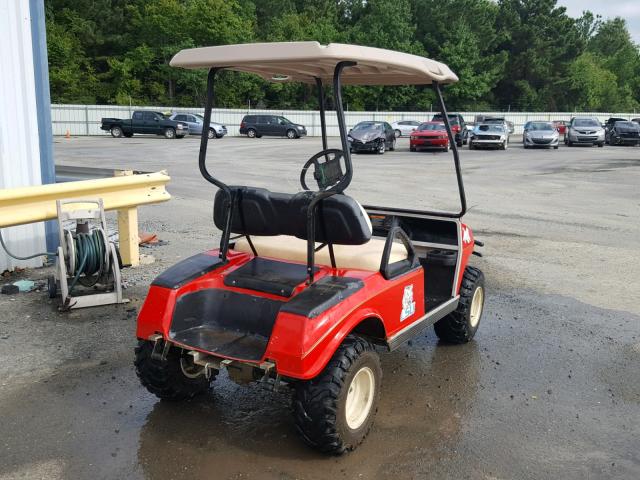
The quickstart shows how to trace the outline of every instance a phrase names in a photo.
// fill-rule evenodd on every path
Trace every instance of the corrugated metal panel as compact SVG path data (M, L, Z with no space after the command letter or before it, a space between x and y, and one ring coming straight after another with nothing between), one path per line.
M9 188L41 184L40 159L36 106L29 0L0 0L0 31L3 37L0 43L0 188ZM3 235L9 248L19 255L25 256L45 249L45 235L43 223L3 229ZM18 262L9 258L0 248L0 271L17 266L26 267L41 266L41 259L36 259L25 262Z
M159 106L152 107L89 105L52 105L52 122L54 135L65 135L67 131L72 135L109 135L100 129L100 121L102 117L130 118L132 110L154 110L164 112L179 112L204 113L204 108L195 108ZM215 109L212 113L212 120L226 125L231 136L238 136L240 122L245 114L271 114L282 115L294 122L305 125L310 136L320 136L319 111L291 110ZM635 113L552 112L460 112L467 121L473 121L476 114L502 116L514 123L516 134L522 133L524 124L530 120L570 120L571 116L580 115L595 116L603 122L611 116L622 117L631 119L640 115ZM361 121L368 120L378 120L391 122L410 119L421 121L430 120L434 113L429 111L415 112L364 112L350 111L345 113L347 125L352 126ZM335 136L339 134L335 111L326 111L328 136Z

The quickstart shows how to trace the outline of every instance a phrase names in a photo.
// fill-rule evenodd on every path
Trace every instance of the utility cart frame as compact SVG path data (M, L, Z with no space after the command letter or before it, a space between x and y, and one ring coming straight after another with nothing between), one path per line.
M382 375L376 348L395 349L433 324L441 340L460 344L472 339L478 327L484 303L484 277L479 270L467 265L476 243L470 228L462 223L466 202L459 157L440 87L458 80L446 65L422 57L369 47L311 42L232 45L183 50L174 57L170 65L187 68L209 68L203 132L207 131L215 101L215 79L222 69L255 73L270 81L301 81L316 86L319 105L322 149L301 167L301 192L288 195L250 186L229 186L206 169L208 135L201 135L199 168L204 178L218 189L214 202L214 222L222 232L219 248L181 261L154 280L138 319L136 366L142 384L162 399L184 399L207 391L220 368L227 368L231 378L240 383L259 381L276 388L281 384L294 388L295 425L305 442L325 452L338 453L355 448L369 432L376 411ZM434 89L452 148L460 205L458 212L416 210L360 204L345 193L354 175L341 96L343 84L376 85L430 84ZM325 109L325 85L331 81L342 149L328 149Z

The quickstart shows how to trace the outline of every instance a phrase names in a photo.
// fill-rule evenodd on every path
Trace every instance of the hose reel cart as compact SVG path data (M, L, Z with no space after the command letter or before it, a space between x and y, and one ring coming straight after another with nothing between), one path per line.
M118 251L114 243L110 242L107 235L107 227L102 199L90 200L56 201L60 245L57 250L56 267L55 276L48 277L49 298L55 298L59 290L62 300L60 308L64 310L111 304L128 303L128 299L122 298L121 263ZM70 222L75 222L75 231L64 227ZM63 208L71 204L72 208Z

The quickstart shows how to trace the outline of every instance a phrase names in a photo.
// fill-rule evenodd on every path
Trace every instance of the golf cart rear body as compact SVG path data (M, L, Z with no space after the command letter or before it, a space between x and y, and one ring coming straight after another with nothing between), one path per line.
M142 384L159 398L172 400L190 398L209 389L219 370L225 366L233 380L240 382L259 381L277 388L282 381L293 388L295 426L307 444L328 453L341 453L358 445L368 433L374 419L382 375L376 345L392 350L433 324L438 337L456 344L471 341L478 327L484 301L483 273L467 265L476 243L470 229L460 221L467 208L458 154L440 87L458 80L445 64L412 55L367 47L309 42L234 45L183 50L170 63L185 68L209 68L203 132L207 132L214 100L214 81L219 70L233 70L257 74L270 81L299 81L316 85L318 95L322 149L302 165L300 176L301 192L280 193L250 186L230 186L212 175L206 165L208 137L202 134L198 166L204 178L218 188L214 201L214 224L222 232L219 248L185 259L155 279L139 315L135 367ZM427 211L360 204L345 193L354 174L341 96L342 83L365 85L430 84L436 93L453 156L461 208L458 212ZM324 84L331 81L342 149L329 149L326 130Z
M139 316L137 334L138 339L148 339L158 335L177 346L223 359L250 364L259 367L267 362L274 365L273 371L283 377L298 379L313 379L324 367L347 335L355 330L391 351L455 309L463 271L473 250L473 236L467 226L456 220L399 216L399 224L411 232L416 258L412 264L406 263L388 279L382 271L340 267L340 250L336 249L337 268L332 268L327 258L319 258L313 284L307 285L306 262L254 255L245 245L239 245L243 251L229 250L226 263L221 261L217 249L190 258L169 269L154 281ZM391 215L368 210L374 224L374 234L385 235L384 223L391 223ZM287 245L288 255L295 255L304 242L298 239L278 237L267 241ZM254 240L254 247L259 251L270 247ZM385 244L381 238L373 238L370 243Z

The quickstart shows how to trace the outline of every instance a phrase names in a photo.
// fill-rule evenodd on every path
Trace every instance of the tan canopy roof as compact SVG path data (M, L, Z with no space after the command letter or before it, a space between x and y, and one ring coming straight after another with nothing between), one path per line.
M358 65L344 69L341 79L344 84L373 85L396 85L429 84L435 81L444 84L454 83L459 79L445 64L426 58L410 54L370 47L333 43L326 45L313 41L304 42L286 42L243 44L206 47L183 50L177 53L170 62L171 66L190 68L224 67L231 70L254 73L269 81L298 81L308 83L315 83L315 77L320 77L326 84L331 82L336 64L341 61L355 61Z

